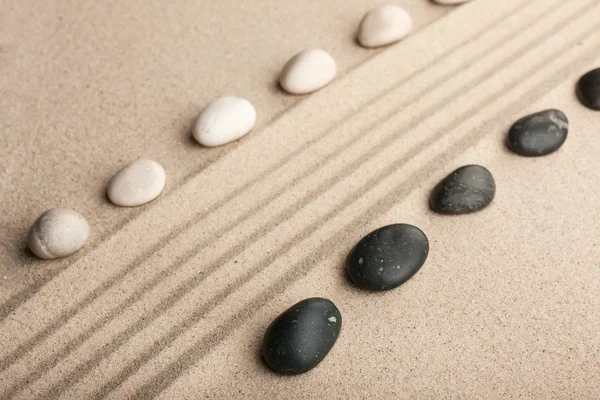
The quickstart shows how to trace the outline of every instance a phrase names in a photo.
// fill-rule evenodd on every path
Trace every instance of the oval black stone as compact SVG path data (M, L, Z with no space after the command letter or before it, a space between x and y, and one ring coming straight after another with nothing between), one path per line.
M511 128L509 133L508 142L509 147L516 153L521 155L530 157L547 155L559 149L566 140L568 132L568 120L564 113L558 110L545 110L519 119Z
M578 98L585 106L594 110L600 110L600 67L587 73L581 77L577 84L576 90Z
M419 270L426 260L429 250L429 243L425 234L417 227L406 224L395 224L382 227L370 233L359 241L350 252L346 261L346 269L352 281L358 286L366 290L381 291L388 290L398 287L409 279Z
M340 333L342 322L341 314L335 304L329 300L321 298L309 298L298 303L288 309L275 319L267 329L262 342L262 352L264 359L271 369L282 374L292 375L304 373L318 365L333 347Z
M433 211L443 214L462 214L474 212L482 209L491 203L495 195L496 187L492 174L484 167L477 165L468 165L459 168L443 179L433 190L430 200L430 206Z

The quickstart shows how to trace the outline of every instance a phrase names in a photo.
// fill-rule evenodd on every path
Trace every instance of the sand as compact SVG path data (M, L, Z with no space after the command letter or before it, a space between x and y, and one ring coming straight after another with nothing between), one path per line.
M599 168L598 113L580 105L573 89L580 75L599 65L597 28L600 10L597 0L477 0L453 9L418 0L396 2L410 13L416 27L401 44L370 51L355 44L355 32L365 11L377 5L370 1L217 1L201 5L193 0L116 2L6 0L0 18L0 134L2 199L0 266L0 398L316 398L597 398L600 394L598 378L600 282ZM339 341L319 367L302 376L282 378L272 373L259 358L260 342L267 324L289 306L312 295L330 298L345 318ZM344 275L343 260L354 243L371 230L391 222L418 225L430 239L430 256L419 273L396 291L369 294L356 289ZM474 162L493 172L498 191L492 204L480 213L454 217L435 215L426 205L432 186L457 167ZM65 260L40 261L26 250L27 230L41 211L58 206L76 209L91 222L90 240L83 250ZM190 127L202 106L222 94L250 98L261 118L252 133L235 143L212 149L201 148L191 137ZM562 109L570 120L570 135L561 149L550 156L530 160L512 153L504 146L508 129L519 117L548 108ZM165 191L156 201L135 209L116 208L105 196L106 183L124 164L141 157L155 159L170 173ZM338 77L327 88L303 98L284 94L277 86L278 73L291 55L314 45L328 50L338 63Z

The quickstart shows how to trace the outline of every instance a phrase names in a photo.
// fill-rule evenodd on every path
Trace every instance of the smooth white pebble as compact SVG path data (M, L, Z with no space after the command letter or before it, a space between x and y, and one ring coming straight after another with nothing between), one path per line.
M289 60L284 67L281 73L279 81L282 88L289 93L294 94L305 94L313 92L322 88L330 83L334 78L336 74L336 64L334 59L325 51L321 49L311 49L300 52Z
M65 208L53 208L45 212L39 216L30 229L28 237L28 243L29 247L34 254L43 259L52 259L65 257L74 253L81 249L85 244L89 236L90 228L88 223L82 215L73 210Z
M162 166L158 163L152 160L144 159L140 159L123 168L112 177L107 189L107 194L112 203L117 205L127 207L132 207L145 204L157 198L162 192L166 183L166 173Z
M358 36L358 40L361 45L368 48L373 48L387 45L398 41L405 37L410 31L412 26L412 20L409 14L403 9L397 6L391 5L383 5L368 12L363 18L360 25Z
M213 147L223 145L239 139L249 133L255 125L257 116L255 108L248 100L237 97L228 96L216 99L208 105L201 111L196 120L192 129L193 137L202 145L208 147Z

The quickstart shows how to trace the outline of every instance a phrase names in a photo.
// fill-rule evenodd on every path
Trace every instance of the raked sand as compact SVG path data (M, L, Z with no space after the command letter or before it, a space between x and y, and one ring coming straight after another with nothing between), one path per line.
M397 0L413 19L411 34L398 43L370 51L355 43L360 18L378 4L364 0L244 2L225 0L199 7L197 1L57 2L5 0L0 18L0 167L2 216L0 226L0 398L274 398L598 398L600 247L598 113L580 105L573 90L580 75L600 65L598 27L600 6L596 0L474 0L455 8L423 0ZM320 365L304 375L283 378L271 372L260 359L260 344L267 325L288 307L307 297L326 297L336 304L344 320L338 341ZM366 293L354 287L344 272L344 258L359 239L376 228L393 223L415 224L426 233L430 244L428 260L412 279L388 293ZM493 203L478 213L452 217L434 214L427 205L432 188L453 170L465 164L482 164L493 174L497 188ZM66 259L42 262L26 250L28 228L43 211L53 207L69 207L87 217L91 236L83 249ZM201 108L225 94L250 99L259 116L254 130L237 142L205 149L192 138L191 127ZM516 155L504 146L510 126L521 117L552 107L569 117L569 135L563 146L551 155L533 159ZM159 162L169 174L165 191L151 203L135 208L116 207L106 198L106 184L117 170L142 157ZM306 48L324 48L337 62L337 76L328 86L307 96L289 96L278 87L279 72L290 57Z

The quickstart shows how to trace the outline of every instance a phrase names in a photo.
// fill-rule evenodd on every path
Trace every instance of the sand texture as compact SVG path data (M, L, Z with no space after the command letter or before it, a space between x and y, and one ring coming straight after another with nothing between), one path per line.
M425 0L392 0L411 14L415 27L399 44L374 50L361 49L354 38L364 12L382 3L369 0L201 0L58 1L3 0L0 9L0 205L0 398L27 399L163 398L331 399L471 398L585 399L600 398L600 207L599 113L583 107L575 97L575 83L585 71L600 66L600 0L477 0L458 7L440 6ZM294 378L272 374L260 358L260 341L269 322L292 304L309 297L331 298L343 316L342 332L334 348L316 369ZM379 226L404 222L421 228L431 241L428 260L417 274L397 290L370 294L354 287L344 273L344 259L356 241ZM443 177L464 164L482 164L495 175L496 199L482 212L458 216L439 216L428 209L429 193ZM42 261L26 250L28 228L44 210L69 206L90 222L90 239L83 249L67 259ZM227 95L247 98L256 107L258 119L252 132L238 141L216 148L202 148L189 133L198 111L215 98ZM569 137L558 151L546 157L528 158L514 154L504 145L508 131L517 118L554 107L569 116ZM159 198L139 208L122 208L109 203L105 185L120 168L139 158L154 159L167 170L167 186ZM308 96L287 95L276 84L285 61L301 50L315 47L326 49L337 61L338 75L330 85Z

